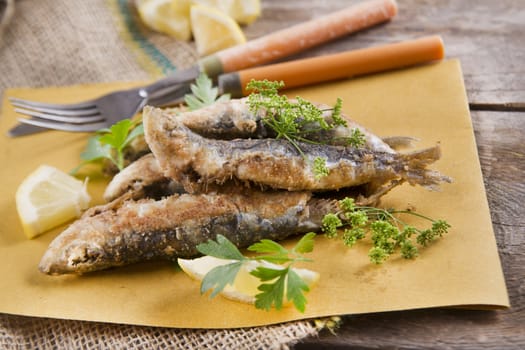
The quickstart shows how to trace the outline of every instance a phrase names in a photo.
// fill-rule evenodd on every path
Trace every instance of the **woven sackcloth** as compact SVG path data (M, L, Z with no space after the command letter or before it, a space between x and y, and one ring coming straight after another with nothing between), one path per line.
M84 83L145 80L155 78L174 70L192 65L197 57L193 44L178 41L147 30L141 26L130 0L16 0L14 15L8 25L4 27L0 49L0 98L6 88L23 87L62 86ZM79 321L38 318L0 314L0 349L74 349L85 348L108 349L185 348L261 349L274 348L287 348L308 336L317 335L318 331L312 321L301 321L269 326L245 329L201 330L162 328Z

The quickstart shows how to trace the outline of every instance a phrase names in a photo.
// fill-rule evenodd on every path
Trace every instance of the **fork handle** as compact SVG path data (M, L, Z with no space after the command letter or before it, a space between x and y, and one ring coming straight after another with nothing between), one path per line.
M218 75L264 64L297 53L326 42L389 20L397 14L397 5L395 0L368 0L325 16L292 26L237 46L229 48L199 60L200 69L210 76L214 77Z

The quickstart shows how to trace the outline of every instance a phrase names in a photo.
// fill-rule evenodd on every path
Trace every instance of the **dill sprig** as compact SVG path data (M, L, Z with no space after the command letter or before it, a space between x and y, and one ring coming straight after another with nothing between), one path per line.
M451 226L445 220L435 220L421 214L408 210L383 209L374 207L362 206L357 206L352 198L345 198L339 202L341 211L337 213L330 213L324 216L322 223L322 231L331 239L339 236L338 230L343 229L342 239L345 245L351 247L364 238L370 231L373 245L368 254L371 261L376 264L380 264L398 250L403 258L410 259L417 257L420 253L417 245L425 247L435 240L443 236ZM402 214L409 214L431 222L430 228L420 229L408 224L398 217Z
M265 115L262 121L276 133L276 139L286 139L302 156L306 158L304 153L300 146L300 142L315 144L320 144L313 135L321 131L330 130L338 126L348 126L341 114L342 106L342 100L338 98L332 110L330 121L324 117L324 111L319 108L312 103L300 97L290 100L285 95L279 95L278 91L284 87L284 82L264 80L260 81L252 80L247 84L247 89L253 91L248 97L248 104L251 111L255 113L262 111ZM318 179L329 174L329 170L326 165L326 158L316 157L312 163L315 176ZM364 144L364 136L359 129L353 129L351 136L347 138L346 144L351 146L358 147Z

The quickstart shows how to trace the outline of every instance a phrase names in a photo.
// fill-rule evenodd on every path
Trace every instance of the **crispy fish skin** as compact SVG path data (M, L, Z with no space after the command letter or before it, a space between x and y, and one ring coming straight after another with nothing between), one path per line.
M267 116L265 111L252 112L247 102L248 98L241 98L218 102L194 111L176 112L164 109L164 114L173 116L192 131L207 138L230 140L237 138L260 138L275 137L274 131L267 127L263 120ZM319 130L319 125L314 124L308 127L317 131L311 134L312 141L335 145L345 145L345 138L350 137L353 129L359 129L365 138L365 147L382 152L394 153L393 149L387 143L364 127L346 116L342 117L347 121L347 126L339 125L330 130ZM316 107L323 111L323 117L328 123L332 123L332 107L325 104L317 104ZM153 112L153 107L147 106L144 110L145 114Z
M205 137L229 140L237 138L260 138L268 136L268 132L264 126L262 120L264 113L254 113L250 110L245 98L217 102L211 105L192 111L179 112L175 114L165 111L175 117L188 128ZM147 107L145 111L147 111L152 107Z
M221 101L194 111L183 110L179 108L165 109L163 113L176 117L191 130L207 138L230 140L237 138L260 138L275 137L275 133L267 127L263 121L267 114L263 111L253 113L250 109L246 98ZM380 138L347 116L343 115L343 119L347 122L346 126L338 126L329 130L321 130L309 135L312 141L335 145L345 145L345 139L349 137L354 129L359 129L364 136L366 148L377 151L392 153L399 147L407 147L414 139L410 137L392 137ZM139 135L125 150L125 161L127 165L150 152L149 148L143 137ZM332 107L324 104L315 105L323 111L323 117L328 123L332 123ZM108 162L106 169L107 174L115 174L119 170ZM145 113L150 113L154 107L146 106ZM318 125L310 125L312 129L319 130Z
M320 129L318 124L313 124L309 127L320 131L317 131L309 135L310 139L319 143L338 146L346 146L347 144L346 140L352 136L352 132L356 129L360 131L364 137L364 143L363 147L372 150L379 152L395 153L395 151L388 142L377 136L369 130L344 114L341 118L346 121L346 125L338 125L331 129L327 130L318 130ZM332 115L333 109L331 106L324 104L316 104L316 107L323 111L323 117L327 123L332 124L333 120Z
M188 258L198 256L197 245L222 234L232 241L237 247L245 247L264 238L281 240L293 235L318 230L323 216L327 213L338 209L336 201L311 198L311 194L307 192L265 192L243 189L242 192L203 194L196 195L184 194L175 194L160 200L146 199L135 201L123 197L104 205L93 207L52 241L41 260L39 268L42 273L53 275L72 273L78 274L155 259L174 260L179 257Z
M234 100L218 102L213 105L193 111L178 109L164 109L162 113L176 118L191 130L202 136L221 139L244 138L261 138L273 136L262 121L265 116L264 112L256 113L251 112L246 98ZM104 199L108 202L127 192L133 192L136 199L151 196L152 191L160 195L164 190L166 195L181 191L180 184L165 177L152 154L148 154L136 160L115 176L109 184L104 194ZM368 148L381 152L394 153L393 149L409 146L414 139L407 137L392 137L385 139L381 139L350 119L346 117L347 127L340 125L330 130L323 130L317 125L309 126L317 131L310 135L313 141L338 145L344 144L344 139L348 137L354 128L360 129L365 137ZM323 111L323 116L328 123L332 123L332 107L324 104L318 104L317 107ZM158 113L158 111L148 106L145 113Z
M403 180L413 185L419 185L435 190L441 182L450 182L449 178L426 168L441 157L439 146L407 154L388 153L348 147L299 143L303 154L287 141L280 139L238 139L230 141L207 139L191 131L176 118L163 114L161 110L156 110L151 113L146 113L143 118L146 140L165 175L182 183L194 183L195 173L201 183L221 183L233 178L266 186L277 189L318 191L332 190L361 185L372 182L381 184L397 179ZM328 176L316 177L313 165L315 157L325 158L329 172ZM185 189L189 192L196 191L190 185Z
M105 201L109 202L127 193L131 193L132 199L138 199L146 197L158 198L176 193L182 193L184 190L182 185L164 176L153 154L150 153L143 156L126 167L114 176L106 188L103 196Z
M116 175L108 185L104 197L107 203L125 195L134 200L149 198L159 199L177 193L181 194L185 192L183 185L175 180L166 177L160 168L152 153L139 159ZM335 197L340 198L348 196L353 198L362 205L377 205L381 197L395 187L401 184L403 181L395 180L387 183L369 184L365 186L359 186L343 191L338 191L337 195L331 193ZM226 192L234 186L239 185L234 183L227 184L209 184L203 189L205 193L209 193ZM197 185L189 185L192 187L201 187Z

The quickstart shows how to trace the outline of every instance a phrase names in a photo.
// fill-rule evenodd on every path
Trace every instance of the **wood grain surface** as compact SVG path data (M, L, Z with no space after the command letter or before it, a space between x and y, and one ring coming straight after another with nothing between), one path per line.
M431 349L525 349L525 112L508 112L494 111L494 106L525 103L525 0L482 0L478 1L456 0L399 0L399 13L392 21L318 47L295 57L307 57L416 38L427 35L438 34L444 38L447 58L460 58L469 100L473 104L472 119L494 228L512 307L504 311L480 311L449 309L422 310L353 316L344 316L341 328L334 334L324 330L318 338L306 340L296 345L295 349ZM359 1L332 0L328 1L263 0L263 17L244 30L249 39L346 7Z

